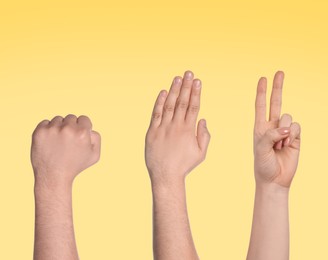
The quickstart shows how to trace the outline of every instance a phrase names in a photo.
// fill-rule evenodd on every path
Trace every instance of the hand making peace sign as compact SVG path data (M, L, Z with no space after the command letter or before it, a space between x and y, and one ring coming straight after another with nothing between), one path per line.
M298 163L300 148L300 135L301 129L299 124L292 121L292 116L288 114L284 114L280 116L281 110L284 73L279 70L275 75L272 90L270 104L270 111L269 120L266 119L266 96L267 82L266 78L261 78L258 83L256 101L256 111L254 133L255 178L257 184L275 183L283 187L289 188L296 171Z

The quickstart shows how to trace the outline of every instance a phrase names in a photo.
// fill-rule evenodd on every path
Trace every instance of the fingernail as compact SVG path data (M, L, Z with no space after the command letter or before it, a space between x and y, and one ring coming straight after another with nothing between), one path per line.
M285 139L284 144L284 146L288 146L290 142L290 138L288 137L289 138Z
M288 134L290 132L290 128L286 127L285 127L278 129L278 132L283 135Z
M179 77L175 77L174 82L174 83L178 84L181 83L181 78Z
M194 87L196 88L200 88L201 86L202 85L200 80L196 79L194 82Z
M207 125L207 123L205 119L203 119L203 124L205 128Z
M280 141L276 143L274 147L276 150L281 150L283 144L282 141Z
M166 90L162 90L160 94L161 97L166 97L167 93L167 91Z
M184 79L191 80L193 77L193 73L190 71L186 71L184 77L186 78Z

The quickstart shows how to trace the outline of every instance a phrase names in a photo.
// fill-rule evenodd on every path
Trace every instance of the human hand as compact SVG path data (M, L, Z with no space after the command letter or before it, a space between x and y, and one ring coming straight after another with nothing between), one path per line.
M205 159L207 149L210 139L210 135L207 129L205 120L199 120L197 128L197 137L195 132L198 113L200 106L201 81L194 78L193 73L189 71L184 73L184 78L179 77L175 77L168 94L165 90L161 91L155 103L150 126L146 135L145 155L146 163L152 182L162 182L166 183L173 182L177 180L183 180L188 173Z
M54 117L51 121L45 120L39 123L32 135L31 160L34 171L36 182L41 182L48 186L54 185L71 184L76 176L82 171L94 164L99 160L100 154L100 135L96 132L92 130L92 124L88 117L82 115L78 118L74 115L68 115L64 118L58 116Z
M255 125L254 130L254 155L255 159L254 163L255 177L257 185L273 183L277 184L281 187L289 188L296 171L298 163L300 148L300 135L301 129L298 123L292 122L292 118L289 114L285 114L280 117L282 98L282 92L284 73L279 71L275 75L272 88L269 121L266 120L266 96L267 82L266 78L260 78L257 89Z

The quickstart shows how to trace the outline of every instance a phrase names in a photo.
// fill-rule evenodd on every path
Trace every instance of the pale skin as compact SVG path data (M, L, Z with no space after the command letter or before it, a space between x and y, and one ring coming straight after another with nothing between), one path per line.
M92 130L92 124L89 118L85 116L76 117L75 115L68 115L64 118L60 116L54 117L51 121L47 120L40 122L34 131L32 136L31 159L34 172L35 180L34 192L35 196L35 229L34 260L42 260L46 259L57 260L75 260L79 259L75 239L74 232L72 208L72 187L74 179L78 174L98 161L100 156L100 135L96 132Z
M159 94L155 103L149 128L146 136L145 153L146 163L151 182L153 198L153 251L155 260L174 260L189 259L187 260L199 259L193 241L188 217L185 188L185 178L192 170L205 159L207 149L210 139L210 135L204 119L197 121L200 106L201 80L195 79L192 71L186 71L183 78L177 76L173 81L169 93L163 89Z
M270 105L269 119L266 118L266 98L267 82L266 78L261 78L258 83L255 107L254 148L254 166L256 187L253 220L251 236L247 260L289 260L289 229L288 200L289 190L297 168L300 150L300 137L301 129L299 124L293 121L291 115L284 113L281 117L282 92L284 73L279 70L275 75L271 94Z

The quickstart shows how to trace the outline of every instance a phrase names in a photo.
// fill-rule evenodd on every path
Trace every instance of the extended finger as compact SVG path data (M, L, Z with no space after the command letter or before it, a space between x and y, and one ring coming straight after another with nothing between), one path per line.
M174 113L173 120L178 121L184 121L186 116L186 114L189 104L191 90L193 82L193 78L194 76L192 72L190 71L186 71L184 75L183 81L178 99L177 100Z
M266 121L266 97L267 83L267 79L263 77L261 77L258 83L257 90L257 92L255 104L255 123L258 124Z
M180 92L182 81L181 77L175 77L173 81L170 89L163 107L163 114L161 122L161 125L164 125L168 123L172 120L176 104L176 102Z
M275 75L274 79L273 84L270 102L270 113L269 120L272 121L276 121L278 126L278 122L280 117L282 100L282 90L283 86L284 74L282 71L278 71Z
M163 113L163 109L167 95L167 91L166 90L162 90L159 94L155 102L152 114L151 120L150 127L158 127L161 123Z
M187 113L186 118L187 123L194 125L196 124L197 118L199 111L200 107L201 87L201 82L199 79L195 79L193 83L190 98L190 100Z

